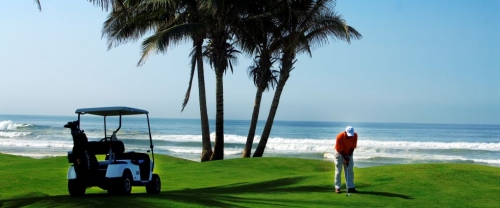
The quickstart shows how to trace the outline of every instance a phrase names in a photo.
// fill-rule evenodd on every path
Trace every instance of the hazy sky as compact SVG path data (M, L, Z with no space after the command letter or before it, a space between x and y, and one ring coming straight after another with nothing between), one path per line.
M301 120L355 122L481 123L500 124L500 0L460 0L456 1L416 0L395 1L349 0L338 0L336 10L346 19L347 23L362 33L363 39L349 43L334 41L313 51L313 56L300 55L282 94L276 120ZM149 110L152 117L182 118L199 118L197 84L193 86L190 102L184 112L180 113L183 97L188 85L190 43L169 49L167 54L152 55L143 67L135 67L140 55L140 41L124 44L108 51L106 40L101 38L101 27L108 13L83 0L42 0L43 11L39 12L33 0L6 0L0 8L0 114L73 115L76 108L123 105ZM233 74L229 73L224 77L225 118L249 120L252 112L255 88L247 73L250 57L241 56ZM210 119L215 119L215 74L207 65L205 73L209 115ZM274 90L264 94L260 118L266 120Z

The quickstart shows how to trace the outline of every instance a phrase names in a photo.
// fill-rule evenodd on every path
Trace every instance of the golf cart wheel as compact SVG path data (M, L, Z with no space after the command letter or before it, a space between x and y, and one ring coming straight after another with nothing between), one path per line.
M107 190L108 194L115 195L126 195L131 193L133 180L132 181L132 176L130 172L131 171L125 170L121 178L117 178L112 184L111 182L111 186L107 188Z
M120 186L122 187L118 189L120 194L126 195L131 193L133 180L130 171L126 170L126 172L125 170L118 186L119 188Z
M69 179L68 182L68 189L70 196L76 197L77 196L82 196L84 195L86 190L86 186L82 185L84 184L79 181L80 180L74 179Z
M146 190L148 194L159 194L161 189L161 181L159 175L155 174L152 175L152 179L146 186Z

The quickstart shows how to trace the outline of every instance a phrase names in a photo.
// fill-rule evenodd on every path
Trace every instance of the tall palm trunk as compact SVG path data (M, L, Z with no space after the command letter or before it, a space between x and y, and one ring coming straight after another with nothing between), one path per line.
M216 66L216 128L215 137L214 150L210 160L222 160L224 157L224 116L223 93L223 75L224 73L221 67Z
M253 156L254 157L262 157L264 153L265 148L271 132L275 116L278 108L281 95L283 91L285 85L290 75L290 72L292 69L295 55L289 55L283 54L282 66L280 72L280 76L273 99L269 113L261 138Z
M201 125L202 135L202 149L201 162L209 161L212 154L213 154L211 146L209 126L208 115L207 111L206 98L205 86L204 75L203 58L202 53L202 41L196 44L196 53L198 77L199 98L200 110Z
M216 126L215 135L214 150L210 160L224 160L224 117L223 76L229 65L232 69L230 58L233 49L228 42L230 34L228 28L230 19L227 14L233 3L236 4L236 1L229 1L221 0L211 2L212 11L214 15L214 23L209 32L210 33L209 38L210 61L214 68L216 76L216 120L215 124Z
M257 86L254 105L250 127L242 156L243 158L250 157L256 129L258 121L263 92L270 87L275 87L274 86L277 81L275 75L275 71L271 69L274 62L269 50L258 50L261 51L258 63L256 65L250 72L251 76L253 76L255 85ZM268 44L264 43L265 47Z
M266 86L262 87L262 82L258 87L256 92L254 105L251 122L250 128L248 134L247 139L242 155L242 157L250 157L251 153L251 149L253 144L257 124L259 115L260 107L263 91L264 91Z

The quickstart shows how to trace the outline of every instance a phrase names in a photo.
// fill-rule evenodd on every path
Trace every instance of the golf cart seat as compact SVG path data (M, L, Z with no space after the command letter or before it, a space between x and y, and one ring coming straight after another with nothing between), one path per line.
M110 141L106 142L93 141L89 141L86 145L86 149L92 161L97 161L95 155L101 154L108 154L110 149L110 147L112 147L112 151L119 154L124 152L125 149L122 141ZM76 158L75 157L74 152L70 151L69 153L68 151L68 162L71 163L75 162Z
M150 162L150 158L148 154L144 153L139 153L131 151L131 152L120 153L116 153L115 156L115 160L130 160L131 163L136 165L140 165L141 166L147 164L148 166ZM106 155L105 160L107 160L109 159L109 155Z
M151 161L149 155L145 153L141 153L130 151L132 152L119 153L115 155L115 159L118 160L130 160L131 163L139 166L141 178L141 180L148 180L149 178L150 164ZM108 156L106 156L106 159L108 159Z
M89 141L87 145L87 149L97 155L98 154L108 154L110 150L110 146L111 147L113 152L116 153L122 153L126 150L125 149L123 142L118 140L114 140L116 141L108 141L104 142L94 141Z
M144 153L139 153L135 152L131 151L133 152L127 152L119 154L116 154L116 159L119 160L131 160L132 163L137 165L146 162L150 163L149 162L150 159L148 154Z

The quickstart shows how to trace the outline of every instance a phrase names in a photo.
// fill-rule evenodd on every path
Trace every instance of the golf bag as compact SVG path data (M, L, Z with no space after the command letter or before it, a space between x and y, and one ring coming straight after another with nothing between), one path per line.
M79 129L79 121L72 121L74 122L69 122L63 127L70 128L73 140L72 159L69 160L73 162L77 178L81 182L88 182L90 175L97 171L98 162L93 152L89 150L88 145L88 139L84 131Z

